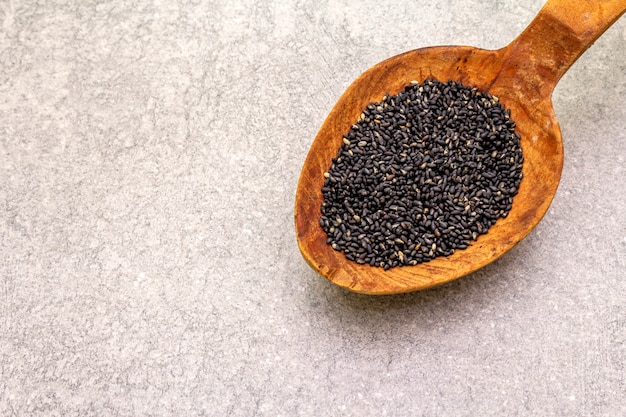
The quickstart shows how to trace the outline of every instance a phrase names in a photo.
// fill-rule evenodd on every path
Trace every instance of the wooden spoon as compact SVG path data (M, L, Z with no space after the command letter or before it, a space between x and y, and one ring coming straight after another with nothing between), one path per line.
M370 294L389 294L409 292L442 284L466 275L492 262L509 250L529 233L538 223L546 212L557 189L563 165L563 150L561 134L551 103L552 92L560 78L589 46L626 11L626 0L549 0L526 29L508 46L494 51L462 46L448 46L417 49L388 59L372 67L355 80L337 102L315 138L304 164L297 189L295 208L295 223L298 242L303 257L313 268L332 282L354 292ZM520 134L524 158L523 179L509 215L501 219L467 249L414 266L405 266L388 269L354 263L326 243L327 236L319 224L324 177L342 142L342 138L356 121L367 104L379 101L387 93L394 96L414 80L421 82L428 77L442 81L455 80L495 95L508 108Z

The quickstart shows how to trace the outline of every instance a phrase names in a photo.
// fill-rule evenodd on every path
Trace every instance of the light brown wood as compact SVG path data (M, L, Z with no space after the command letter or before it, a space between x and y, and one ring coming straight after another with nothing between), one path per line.
M314 140L304 164L296 193L295 222L298 243L303 256L310 266L332 282L355 292L370 294L390 294L414 291L442 284L466 275L490 263L508 251L531 231L545 214L558 187L563 163L563 148L560 130L551 103L552 91L563 74L592 43L626 11L626 0L589 1L585 0L549 0L525 31L506 47L495 51L466 47L434 47L415 50L385 60L363 73L343 94L325 121ZM414 266L395 267L385 271L381 268L358 264L346 259L342 253L334 250L326 242L327 237L319 224L324 176L337 152L342 140L367 104L380 100L385 93L396 94L413 80L421 81L431 77L443 81L456 80L495 95L508 108L520 134L524 158L523 179L509 215L499 221L467 249Z

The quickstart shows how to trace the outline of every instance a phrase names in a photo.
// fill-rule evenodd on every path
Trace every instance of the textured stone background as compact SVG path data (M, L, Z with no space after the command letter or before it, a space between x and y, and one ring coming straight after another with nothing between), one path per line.
M474 416L483 415L626 416L626 21L623 17L570 69L554 92L554 103L564 137L566 157L561 186L548 214L534 232L499 261L468 277L439 288L407 295L373 298L346 293L315 274L300 257L293 228L293 200L300 169L315 133L336 100L355 77L380 60L415 47L461 43L493 49L506 45L529 23L543 1L361 1L343 0L251 1L153 0L70 1L0 0L0 416L255 416Z

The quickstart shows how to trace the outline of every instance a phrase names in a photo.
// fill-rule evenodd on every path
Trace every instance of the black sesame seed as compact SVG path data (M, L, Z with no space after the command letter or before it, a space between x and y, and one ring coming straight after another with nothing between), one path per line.
M465 249L499 219L508 215L521 180L523 160L519 134L514 131L515 124L510 118L510 111L504 108L496 97L453 81L445 83L430 79L421 84L414 82L396 96L387 95L378 103L369 104L347 134L329 170L324 175L322 214L319 223L328 236L327 242L336 250L343 252L348 259L386 269L403 265L415 265L438 256L449 256L456 249Z

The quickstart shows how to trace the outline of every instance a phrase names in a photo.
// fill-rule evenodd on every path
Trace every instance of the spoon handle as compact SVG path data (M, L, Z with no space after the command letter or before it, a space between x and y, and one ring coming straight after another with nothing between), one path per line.
M517 79L527 84L522 90L528 94L549 97L560 78L597 38L609 28L626 10L626 0L548 0L531 23L513 42L503 49L506 57L503 72L515 74Z

